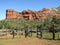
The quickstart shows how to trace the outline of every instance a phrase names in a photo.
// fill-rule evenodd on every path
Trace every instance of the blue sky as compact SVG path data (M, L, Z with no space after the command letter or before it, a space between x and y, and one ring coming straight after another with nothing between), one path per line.
M20 11L28 9L35 10L41 10L43 8L50 8L60 6L60 0L0 0L0 20L1 20L6 18L6 9L13 9L17 11Z

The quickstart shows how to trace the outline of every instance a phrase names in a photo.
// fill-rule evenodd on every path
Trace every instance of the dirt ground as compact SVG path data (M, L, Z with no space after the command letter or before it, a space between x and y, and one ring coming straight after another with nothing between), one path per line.
M43 39L39 39L35 37L29 37L25 38L24 36L18 37L16 38L15 36L15 39L12 39L12 35L8 35L6 36L2 37L4 36L0 37L0 45L60 45L60 40L49 40Z

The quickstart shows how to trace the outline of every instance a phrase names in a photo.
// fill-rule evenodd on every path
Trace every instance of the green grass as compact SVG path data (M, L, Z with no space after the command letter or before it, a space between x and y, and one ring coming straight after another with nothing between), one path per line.
M38 40L38 44L42 43L41 42L41 40L37 39L33 38L35 39L31 38L27 38L23 37L24 38L13 38L15 39L9 38L0 38L0 45L22 45L20 44L24 45L22 44L26 45L24 44L28 45L26 44L36 45L35 44ZM52 39L52 33L47 32L43 32L43 38L49 39ZM58 35L60 32L54 34L57 34L55 36L57 37L54 39L58 39ZM32 37L36 37L36 33L31 33L33 34ZM55 41L56 41L57 44L57 42L60 43L60 41L58 40L53 40ZM51 43L52 40L49 40ZM60 34L59 38L60 40ZM48 40L46 41L48 42ZM44 40L45 39L43 39L43 40ZM35 41L35 42L34 43L34 41ZM40 42L39 43L39 41L40 41ZM33 44L32 43L33 41ZM44 42L43 41L43 43L44 43Z
M52 39L52 35L53 37L52 33L47 32L43 32L43 38L50 39ZM60 39L60 32L56 32L58 33L55 33L55 39Z
M42 34L44 39L52 39L53 37L52 33L48 32L43 32ZM60 32L56 32L58 33L55 33L55 39L60 39ZM32 37L36 37L38 35L36 33L32 33Z
M11 42L12 45L14 45L12 44L16 45L16 43L21 42L21 40L17 38L13 39L10 38L6 39L0 39L0 45L6 45L8 42L9 44L8 45L10 45Z

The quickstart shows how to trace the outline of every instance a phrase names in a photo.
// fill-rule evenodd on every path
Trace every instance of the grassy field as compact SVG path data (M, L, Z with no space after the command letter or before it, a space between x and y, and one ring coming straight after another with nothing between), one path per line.
M48 39L52 39L52 33L49 33L43 32L43 38L44 38L46 39L42 39L36 38L36 32L35 34L34 32L32 37L28 37L26 38L23 36L15 36L15 38L13 40L12 35L2 36L0 38L0 45L60 45L60 40L52 40L48 40ZM57 37L54 39L58 39L58 34L60 33L59 31L58 33L56 33L55 37ZM60 39L60 34L59 35L59 39Z
M53 38L52 35L53 37L52 33L48 32L43 32L42 35L44 36L41 36L45 39L52 39ZM60 39L60 32L56 32L58 33L55 33L55 39L58 40ZM32 33L32 37L36 37L37 34L36 33Z
M22 37L13 39L11 38L4 39L0 39L0 45L60 45L60 41L58 40L50 40L40 39L32 37L27 37L26 39L23 35Z
M52 39L52 35L53 37L52 33L47 32L43 32L43 38L48 39ZM58 33L55 33L55 38L56 40L60 39L60 32L56 32Z

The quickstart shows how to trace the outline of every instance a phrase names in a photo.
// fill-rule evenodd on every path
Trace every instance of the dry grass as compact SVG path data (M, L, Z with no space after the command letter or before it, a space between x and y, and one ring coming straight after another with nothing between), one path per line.
M12 35L6 35L8 36L0 37L0 45L60 45L60 40L51 40L39 39L35 37L29 37L25 38L24 36L18 37L16 38L15 36L15 39L12 39Z

